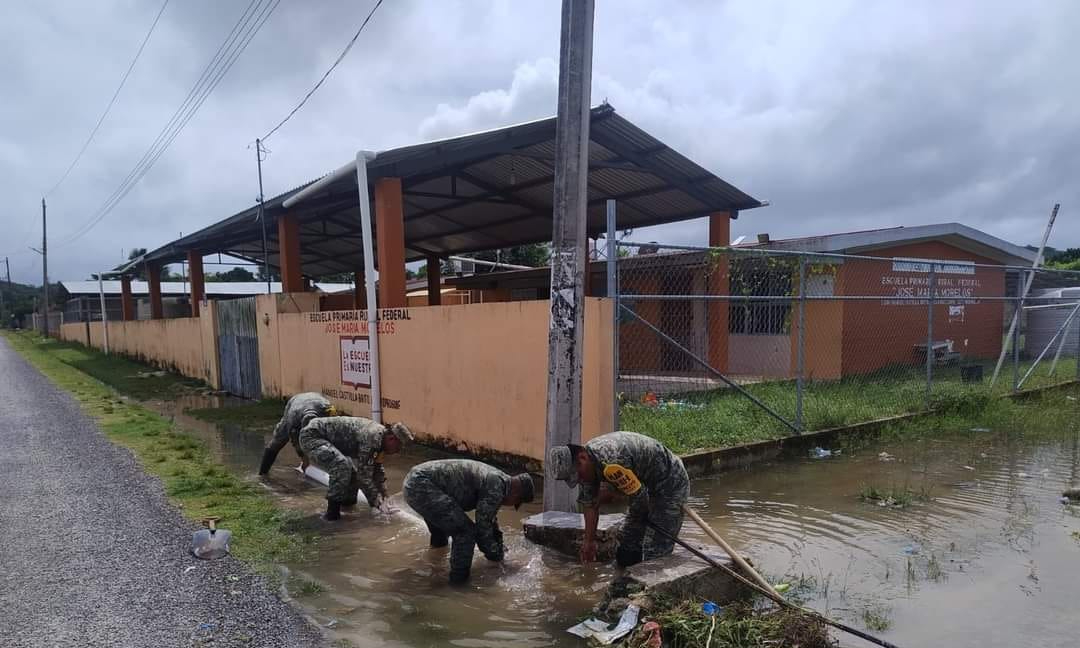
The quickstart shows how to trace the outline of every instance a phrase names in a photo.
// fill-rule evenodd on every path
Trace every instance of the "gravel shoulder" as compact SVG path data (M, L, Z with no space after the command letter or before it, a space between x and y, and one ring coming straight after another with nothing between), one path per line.
M208 563L189 554L191 535L196 529L168 501L158 480L144 473L129 451L109 442L69 395L53 385L0 338L0 579L0 646L315 646L324 645L323 637L298 611L272 593L267 582L232 557Z

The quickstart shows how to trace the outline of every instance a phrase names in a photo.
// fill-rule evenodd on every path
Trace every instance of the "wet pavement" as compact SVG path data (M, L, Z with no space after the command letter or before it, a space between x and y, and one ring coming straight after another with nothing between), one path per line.
M691 503L702 516L776 581L784 576L811 606L863 628L865 611L888 620L889 628L878 633L900 646L1072 646L1080 632L1080 616L1073 614L1070 603L1080 591L1072 566L1080 559L1080 508L1060 503L1060 491L1080 478L1080 431L1075 427L1032 440L1014 431L944 431L935 439L878 444L825 459L796 458L693 482ZM429 549L423 523L407 513L388 522L359 509L327 535L317 564L289 567L298 578L318 582L320 589L295 601L333 636L359 645L496 647L501 646L580 646L565 630L591 609L616 570L611 566L579 566L567 558L528 544L521 535L520 520L540 509L535 505L499 514L509 548L506 564L490 564L477 554L471 583L465 589L447 586L447 551ZM220 460L253 478L262 450L263 436L184 419L177 420L208 441ZM265 483L284 506L316 514L323 508L323 488L299 478L291 448L286 447ZM867 486L903 490L930 498L899 509L864 501L858 495ZM388 458L388 485L393 493L410 465L435 455L418 451ZM705 536L687 522L683 536L705 544ZM844 637L843 646L870 645ZM394 503L407 511L398 492Z

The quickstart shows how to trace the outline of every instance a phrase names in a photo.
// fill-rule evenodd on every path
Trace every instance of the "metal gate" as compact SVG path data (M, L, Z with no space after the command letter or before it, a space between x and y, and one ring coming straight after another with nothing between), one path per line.
M232 394L252 399L259 398L261 394L261 386L257 332L257 313L255 296L224 301L218 301L215 306L218 329L219 360L222 388Z

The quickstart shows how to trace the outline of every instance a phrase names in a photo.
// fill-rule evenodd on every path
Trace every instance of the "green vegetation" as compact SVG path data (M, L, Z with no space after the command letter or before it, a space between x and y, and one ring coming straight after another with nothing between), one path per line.
M892 626L891 611L889 608L882 606L874 606L874 607L863 610L862 615L863 622L867 630L878 632L882 632L887 630Z
M312 580L302 579L294 591L294 595L298 597L312 596L324 592L324 587L319 583Z
M646 616L646 621L655 621L660 625L664 646L675 648L696 648L705 646L712 628L711 646L719 648L763 648L767 646L798 646L802 648L823 648L831 646L825 626L807 615L786 609L759 611L748 605L728 605L712 627L713 619L703 613L701 601L683 600L658 600ZM648 645L649 633L640 625L627 641L629 648L640 648Z
M907 484L902 486L891 485L887 487L880 487L873 485L865 485L861 488L859 496L862 500L886 507L905 508L917 502L925 502L931 499L929 487L925 485L915 490Z
M305 533L297 522L298 514L280 511L261 488L234 475L212 460L204 443L179 431L171 421L120 396L110 385L116 385L127 395L154 398L191 388L197 383L169 375L138 379L131 376L147 370L143 365L75 346L44 339L33 333L5 333L5 337L14 348L58 386L72 393L111 441L131 450L147 472L160 478L169 497L187 518L197 521L210 516L221 517L221 525L233 532L232 552L264 573L271 573L270 565L285 560L302 561L313 556L317 536L310 532Z
M222 407L200 408L187 409L185 413L202 420L220 425L261 432L273 429L281 417L285 405L284 401L276 399L267 399L259 401L247 402Z
M740 394L726 388L708 391L667 395L653 403L624 401L620 409L620 427L652 436L680 453L731 446L788 436L790 430ZM919 367L890 367L868 375L845 378L837 381L813 381L807 383L804 395L804 428L810 432L925 411L926 403L925 372ZM994 400L988 392L989 377L993 370L993 363L984 366L984 382L967 384L961 380L959 367L936 367L931 399L932 409L958 418L974 420ZM796 408L796 389L793 381L773 381L746 386L749 392L787 418L793 419ZM1076 359L1060 360L1054 376L1047 376L1048 364L1044 362L1024 385L1024 391L1076 379ZM1007 366L995 387L994 396L1010 393L1013 371ZM1030 363L1021 367L1023 375Z

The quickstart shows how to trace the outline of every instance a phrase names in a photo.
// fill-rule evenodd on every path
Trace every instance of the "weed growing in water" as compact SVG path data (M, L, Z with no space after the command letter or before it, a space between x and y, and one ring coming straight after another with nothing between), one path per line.
M320 593L324 591L324 587L319 583L315 581L305 579L301 582L300 586L296 589L295 596L299 597L304 596L312 596Z
M932 499L930 486L924 484L916 489L907 484L901 486L891 485L887 487L880 487L872 484L862 486L859 495L860 499L883 507L906 508L917 502L926 502Z
M946 577L941 565L936 555L932 553L927 564L927 579L934 582L939 582Z
M865 626L868 630L873 631L882 632L887 630L892 626L891 609L884 606L876 606L863 610L862 619Z

